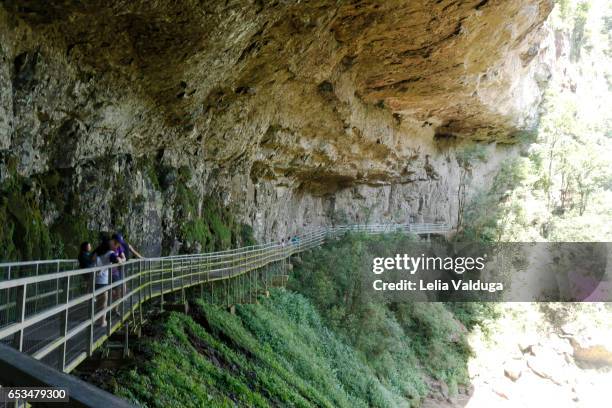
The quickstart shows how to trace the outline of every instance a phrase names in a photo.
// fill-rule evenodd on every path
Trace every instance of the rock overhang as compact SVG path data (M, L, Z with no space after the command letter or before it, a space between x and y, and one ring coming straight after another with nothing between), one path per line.
M435 143L440 137L485 141L510 142L518 132L530 131L536 126L543 85L541 79L547 57L545 21L553 5L551 0L484 1L420 0L338 2L194 1L140 1L48 2L30 0L3 4L9 18L26 24L67 64L123 94L130 94L130 101L147 107L134 111L161 119L161 124L144 124L123 130L136 152L177 146L211 165L226 167L235 162L266 163L272 179L294 178L296 185L317 185L328 179L336 184L400 182L405 179L403 162L410 162L423 139Z

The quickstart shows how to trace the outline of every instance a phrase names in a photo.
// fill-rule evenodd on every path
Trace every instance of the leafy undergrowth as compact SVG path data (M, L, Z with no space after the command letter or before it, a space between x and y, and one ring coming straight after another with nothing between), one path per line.
M110 387L115 393L143 406L218 407L417 407L432 392L431 388L448 389L448 396L456 393L461 386L468 383L467 362L471 354L465 336L471 328L492 317L490 307L484 304L404 303L375 302L363 293L355 269L367 264L373 250L394 251L392 244L399 239L395 236L370 238L357 236L349 236L303 257L292 274L289 290L273 289L270 298L260 298L260 304L238 305L234 315L219 307L196 300L191 316L174 313L163 314L150 329L153 335L141 340L136 365L119 371Z
M342 341L367 358L367 362L381 382L388 384L402 395L410 395L415 401L423 395L423 381L431 378L448 386L450 394L456 394L461 386L469 383L467 363L472 354L467 342L467 335L470 330L484 321L496 318L495 306L489 303L430 303L393 301L374 298L360 279L370 272L373 256L387 257L405 252L406 247L419 238L404 235L386 234L371 236L349 234L339 240L331 242L303 257L291 275L289 288L306 296L316 308L326 325L340 337Z
M383 384L365 361L365 357L343 342L325 326L309 301L301 295L276 289L270 298L262 300L262 304L237 306L236 316L214 306L199 301L192 316L170 313L153 328L157 336L143 340L140 346L142 354L136 367L119 373L114 392L143 406L158 407L178 406L193 407L211 406L220 407L240 406L353 407L381 407L410 406L409 399L425 394L426 390L421 378L403 390L392 384Z

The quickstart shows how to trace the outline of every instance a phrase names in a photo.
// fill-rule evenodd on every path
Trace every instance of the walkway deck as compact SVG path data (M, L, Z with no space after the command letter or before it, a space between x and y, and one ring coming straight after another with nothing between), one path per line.
M284 245L277 242L212 253L131 260L116 267L121 270L123 279L98 290L94 290L95 274L105 267L79 269L75 260L56 260L0 264L0 341L61 371L69 372L89 356L127 321L142 319L142 304L154 298L160 298L161 304L168 293L184 293L185 289L218 281L226 281L254 271L265 272L270 266L282 264L293 255L319 246L329 239L350 231L374 234L393 232L423 234L444 234L451 230L447 224L377 224L373 225L350 225L317 229L300 236L296 243ZM109 324L104 328L99 325L104 314ZM108 293L106 305L101 300L104 292Z

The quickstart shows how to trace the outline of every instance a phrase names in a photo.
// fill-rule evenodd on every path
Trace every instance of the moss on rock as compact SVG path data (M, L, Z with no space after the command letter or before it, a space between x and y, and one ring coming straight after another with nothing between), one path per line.
M0 221L3 227L0 233L0 260L27 260L65 257L74 258L78 255L80 243L84 241L96 242L100 232L90 229L93 224L82 196L86 192L80 187L95 185L96 191L109 198L110 220L106 223L110 229L122 231L129 236L130 218L143 211L147 197L142 191L133 191L132 178L139 175L150 181L145 188L161 193L164 205L171 205L173 210L171 222L158 230L163 243L162 252L169 252L175 238L182 242L181 253L207 252L254 244L253 229L239 222L231 209L221 204L220 199L212 195L202 196L200 185L190 189L190 184L194 182L192 171L188 166L171 167L149 157L136 159L129 157L116 158L105 156L94 160L91 164L97 170L85 173L82 184L76 185L74 169L54 169L27 177L19 176L14 168L0 186ZM114 166L118 159L120 166Z
M175 207L179 213L178 217L181 221L178 232L179 238L183 243L182 251L188 253L206 251L223 250L238 246L251 245L255 242L251 228L237 221L231 209L222 205L217 197L209 196L202 199L193 191L189 189L183 182L177 186L175 201Z
M13 177L0 188L3 196L0 206L0 219L3 225L0 235L0 241L3 245L0 251L0 258L4 260L15 260L44 259L50 257L54 251L54 247L49 228L44 221L30 180Z

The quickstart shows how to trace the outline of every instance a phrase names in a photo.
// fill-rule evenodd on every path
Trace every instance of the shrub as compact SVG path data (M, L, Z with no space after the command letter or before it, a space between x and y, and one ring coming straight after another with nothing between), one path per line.
M123 369L117 376L117 381L107 385L116 393L140 405L151 407L174 406L208 406L217 407L236 406L357 407L386 407L409 406L404 393L409 388L383 384L365 362L365 357L342 341L335 333L327 328L311 303L303 296L282 290L273 290L271 298L262 300L262 304L238 306L236 316L200 301L196 303L193 317L172 313L166 315L152 330L158 336L141 341L137 349L141 350L137 367Z
M428 392L423 379L429 375L446 382L451 389L468 382L466 365L471 353L465 337L467 330L451 309L440 303L407 303L376 300L364 293L360 280L362 267L369 268L372 256L390 256L401 252L407 243L413 241L414 237L394 235L366 236L350 234L341 240L334 242L314 251L312 256L304 257L303 261L293 272L288 287L303 294L313 302L326 323L360 353L367 357L367 363L385 385L414 400L421 398ZM479 320L475 316L469 327L473 327Z

